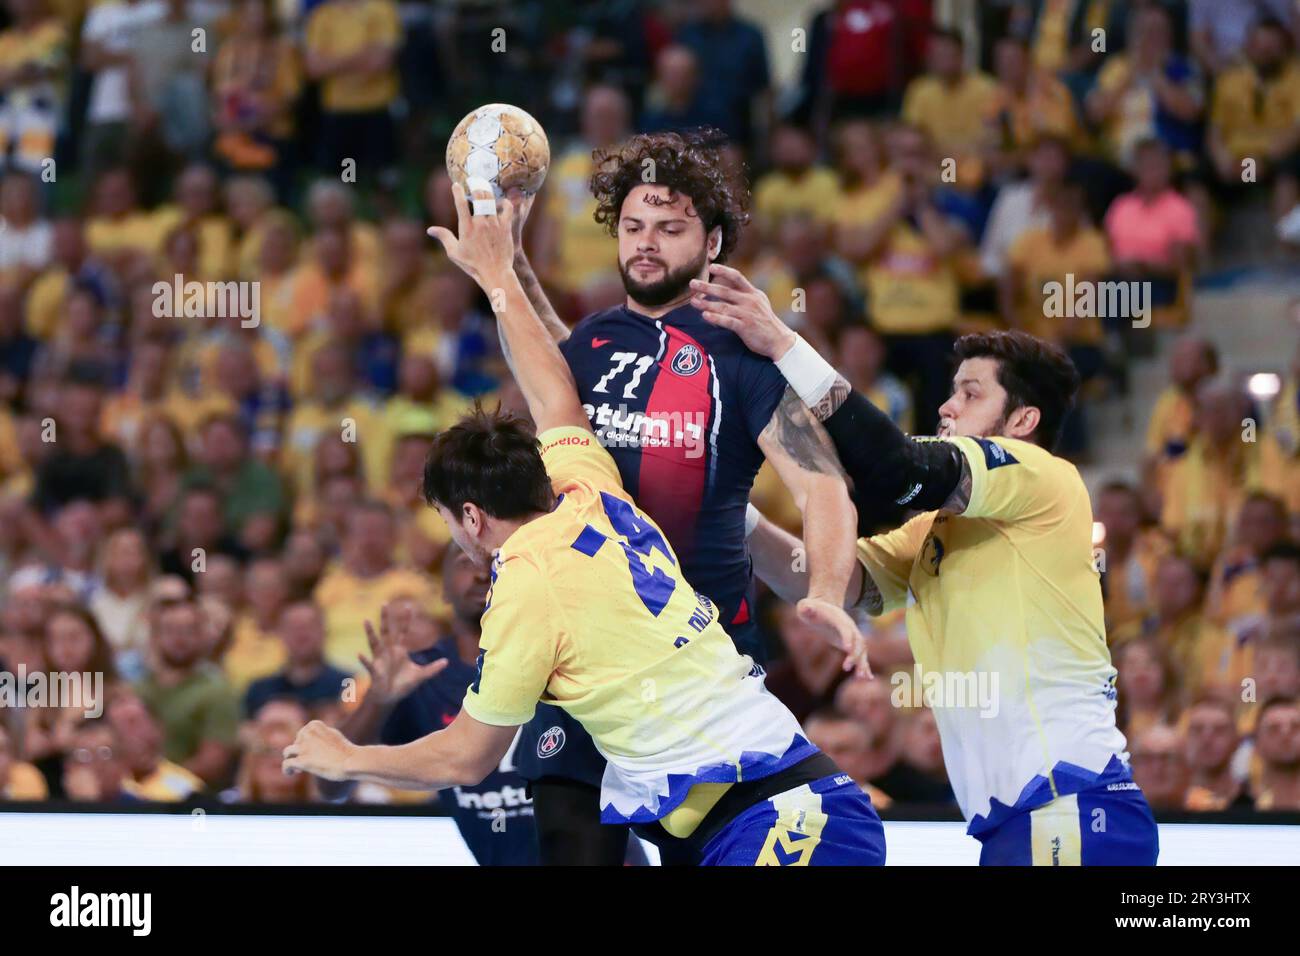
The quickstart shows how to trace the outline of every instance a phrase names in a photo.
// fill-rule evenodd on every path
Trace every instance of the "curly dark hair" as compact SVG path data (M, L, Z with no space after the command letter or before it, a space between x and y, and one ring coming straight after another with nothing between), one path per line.
M616 236L623 203L629 193L640 184L652 183L668 187L673 195L684 194L690 199L707 235L716 227L722 228L722 243L716 261L724 262L736 243L741 229L748 223L748 188L741 169L732 167L722 156L725 135L711 127L685 132L660 132L635 135L620 145L595 151L593 155L595 170L589 183L598 203L594 220L606 226L611 236ZM653 178L647 178L649 170L653 170Z

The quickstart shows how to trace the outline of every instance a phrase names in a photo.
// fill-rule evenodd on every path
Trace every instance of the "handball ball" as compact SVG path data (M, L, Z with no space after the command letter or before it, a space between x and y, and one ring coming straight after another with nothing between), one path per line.
M540 124L526 111L508 104L489 104L474 110L462 119L451 134L446 151L446 167L453 182L460 182L468 191L467 180L471 178L483 179L490 183L499 200L508 189L517 187L527 194L535 193L543 184L551 161L548 139Z

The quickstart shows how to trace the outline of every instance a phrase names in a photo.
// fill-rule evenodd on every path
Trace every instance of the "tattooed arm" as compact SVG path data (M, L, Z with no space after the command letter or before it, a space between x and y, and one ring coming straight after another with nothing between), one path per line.
M513 270L526 297L546 331L557 344L566 340L571 332L553 308L540 281L535 273L524 249L523 238L523 227L535 199L535 194L526 196L518 189L508 191L508 197L515 205L516 217L513 223L514 249ZM502 354L513 376L518 378L513 356L503 325L498 321L497 328Z
M856 516L834 448L823 427L816 421L793 389L788 388L758 439L759 446L795 500L803 516L808 580L806 597L798 603L801 618L850 655L850 664L867 674L863 640L851 618L843 612L843 601L854 569Z

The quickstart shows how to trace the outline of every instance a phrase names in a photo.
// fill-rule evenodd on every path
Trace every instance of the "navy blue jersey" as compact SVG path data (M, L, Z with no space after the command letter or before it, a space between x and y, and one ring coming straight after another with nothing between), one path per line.
M499 766L479 786L447 788L439 792L437 797L455 820L462 837L480 865L536 865L538 861L537 840L531 799L527 796L526 783L512 765L518 738ZM476 675L476 668L460 659L454 641L449 638L432 648L411 656L421 665L446 656L451 662L446 669L421 684L397 705L381 729L380 741L388 746L412 742L449 725L459 713L466 690Z
M722 609L722 622L735 639L749 621L750 563L744 536L744 519L751 486L764 457L756 442L785 392L786 382L773 363L748 350L735 334L704 322L698 310L687 304L655 320L621 306L591 315L578 324L560 348L574 374L581 400L600 441L615 459L625 488L668 536L689 582ZM754 655L762 650L745 642L741 649Z

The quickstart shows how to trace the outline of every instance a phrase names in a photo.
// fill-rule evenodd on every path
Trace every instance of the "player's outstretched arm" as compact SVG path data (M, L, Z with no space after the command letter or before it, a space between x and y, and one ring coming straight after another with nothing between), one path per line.
M908 437L888 417L852 388L835 369L776 315L766 296L736 270L717 264L711 268L711 282L694 281L695 301L707 321L736 333L751 350L772 360L813 415L826 429L839 460L852 482L864 525L873 525L872 517L905 506L918 510L940 509L959 514L970 500L970 473L964 456L948 442L917 442Z
M789 387L760 436L757 443L793 497L803 516L809 577L807 594L797 606L801 619L820 630L829 641L849 653L845 665L867 675L864 641L853 620L843 611L843 600L855 563L856 514L829 436Z
M431 227L429 234L441 241L450 259L478 283L490 300L512 359L512 368L539 432L565 425L591 428L580 401L573 376L557 345L530 302L513 267L515 246L513 232L515 204L508 200L497 206L489 189L475 194L475 203L490 206L491 212L472 216L464 188L458 183L452 185L458 216L458 236L441 227Z
M407 650L405 636L411 627L414 616L410 607L394 607L398 602L390 601L381 608L380 625L378 633L369 621L363 622L371 655L360 654L357 658L370 677L370 683L360 703L338 726L339 731L349 740L357 744L371 744L379 739L383 726L398 704L421 684L445 670L451 661L444 657L423 665L412 660ZM335 801L347 798L355 788L355 781L320 781L317 789L325 800Z
M352 743L339 731L319 721L312 721L300 730L294 742L284 750L283 768L287 772L306 772L331 781L365 781L402 789L435 790L451 786L473 786L482 782L499 764L513 742L518 728L484 724L462 711L448 727L411 743L399 746L360 746Z

